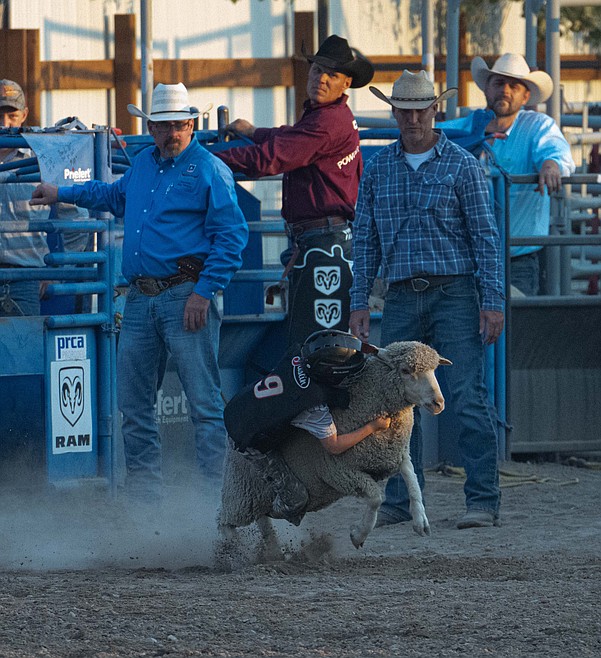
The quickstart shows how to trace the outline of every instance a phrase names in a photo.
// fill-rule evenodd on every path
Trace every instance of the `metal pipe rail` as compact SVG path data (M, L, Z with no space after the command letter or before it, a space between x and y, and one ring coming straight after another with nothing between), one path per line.
M552 195L551 216L560 218L555 224L551 223L549 235L543 236L510 237L509 245L546 246L550 250L544 253L547 259L547 279L545 292L556 299L571 295L574 280L583 278L585 271L582 265L578 268L572 267L572 246L601 245L601 236L596 234L572 234L572 220L569 213L573 209L596 208L601 207L601 198L593 197L571 197L571 187L579 185L600 184L601 174L575 174L569 177L562 177L562 183L565 187L562 193ZM514 175L507 174L507 179L513 184L537 184L538 174ZM562 203L566 204L563 210L553 213L553 206ZM596 273L594 266L590 273Z
M580 185L597 184L601 183L601 174L574 174L571 176L561 178L562 185ZM507 174L510 182L519 184L538 183L538 174L523 174L519 175L515 174Z
M8 171L18 169L27 168L33 165L37 166L38 162L37 157L33 157L29 158L25 158L18 160L13 160L9 162L0 164L0 172Z
M98 277L97 269L93 268L67 268L55 269L40 267L31 268L23 267L21 268L0 268L0 275L2 275L7 279L14 281L35 280L45 281L50 280L62 281L87 280L92 280Z
M107 325L112 321L106 313L90 313L86 314L78 314L55 316L48 316L45 320L46 327L53 328L82 327L103 326Z
M575 245L601 245L601 234L595 234L591 235L560 235L512 237L510 243L516 246L545 246L550 245L554 246Z
M84 252L78 253L64 252L47 254L44 258L45 262L50 266L55 266L69 264L93 264L106 263L108 259L107 253L101 252Z
M100 220L33 220L28 222L16 221L4 221L0 222L0 233L7 232L42 232L51 233L71 231L84 232L95 232L106 231L108 227L107 223Z

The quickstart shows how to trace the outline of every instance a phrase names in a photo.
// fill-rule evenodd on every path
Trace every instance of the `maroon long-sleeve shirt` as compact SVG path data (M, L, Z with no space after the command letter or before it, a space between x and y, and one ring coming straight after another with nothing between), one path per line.
M338 215L353 220L360 176L363 168L357 124L347 104L348 97L344 95L332 103L311 107L307 100L302 118L294 125L269 129L257 128L253 137L255 145L234 148L214 153L236 172L241 172L252 178L256 178L269 175L284 174L282 216L290 225L328 216Z

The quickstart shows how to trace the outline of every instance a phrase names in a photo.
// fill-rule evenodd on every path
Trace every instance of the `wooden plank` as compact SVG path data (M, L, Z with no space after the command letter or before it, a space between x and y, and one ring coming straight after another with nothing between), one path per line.
M294 87L294 65L292 59L280 58L234 60L222 59L154 60L154 74L155 82L169 83L175 80L184 82L189 88L202 87L239 87L268 88L274 86ZM114 87L114 60L63 60L59 61L42 61L40 87L41 91L88 89L110 89ZM405 69L413 71L421 70L421 56L405 55L397 56L370 56L375 69L373 83L393 83ZM587 57L579 56L565 61L563 56L561 66L561 76L564 81L596 80L601 78L601 59L596 56ZM442 83L446 78L444 57L437 57L435 67L435 80ZM469 74L471 59L466 59L460 66L460 73L465 73L471 81ZM134 62L135 78L140 79L140 60ZM301 66L306 67L306 61L303 57Z
M154 75L155 83L161 82L167 85L182 81L188 88L201 87L237 87L270 88L276 86L293 86L294 79L292 62L287 58L247 58L243 59L203 59L181 60L154 60Z
M140 121L127 112L127 104L137 102L137 91L140 86L140 68L136 66L135 49L136 45L135 24L135 15L131 14L121 15L115 14L115 44L114 73L116 116L116 126L126 134L134 134L140 132Z
M1 74L2 78L11 80L18 83L25 90L27 82L27 62L25 57L23 56L27 49L26 30L20 30L12 29L10 30L0 29L0 60L2 63L2 70Z
M45 91L58 90L97 89L111 90L115 85L114 60L63 60L61 61L41 61L41 89ZM136 61L137 75L139 75L139 61Z
M26 47L24 57L28 73L24 89L29 110L29 113L27 121L28 125L41 126L41 77L40 54L40 41L39 30L35 29L27 29L25 36Z
M294 53L292 59L294 78L295 102L295 114L297 121L302 116L303 110L303 103L307 99L306 90L308 79L308 73L309 65L302 53L303 47L306 53L311 54L316 52L314 41L314 23L315 21L313 12L294 12Z
M463 70L460 70L458 76L458 86L457 105L461 107L468 105L468 87L471 80L471 72L469 73ZM467 47L467 27L466 10L460 12L459 19L459 61L466 59Z

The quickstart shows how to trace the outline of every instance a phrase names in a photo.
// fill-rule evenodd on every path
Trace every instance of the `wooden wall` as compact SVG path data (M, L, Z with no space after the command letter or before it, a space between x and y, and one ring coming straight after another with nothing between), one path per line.
M135 134L139 128L139 122L127 112L127 104L136 102L141 79L140 61L136 59L135 16L131 14L115 15L115 56L113 60L80 60L40 61L40 31L32 29L0 29L0 59L3 63L2 75L21 84L26 94L30 113L28 125L41 125L40 103L42 91L90 89L115 89L116 105L116 124L127 134ZM300 49L303 42L307 52L315 52L314 33L315 16L313 12L295 12L294 55L289 58L205 59L154 59L154 84L181 81L189 88L212 87L250 87L254 88L282 86L295 88L296 115L300 116L305 95L308 67ZM601 56L569 55L561 58L561 80L601 80ZM392 83L404 69L415 70L421 69L421 56L370 56L376 70L373 83ZM465 55L465 43L462 43L460 57L460 86L459 105L465 105L465 101L471 58ZM436 81L445 82L445 57L437 56L435 62ZM498 55L484 57L491 66Z

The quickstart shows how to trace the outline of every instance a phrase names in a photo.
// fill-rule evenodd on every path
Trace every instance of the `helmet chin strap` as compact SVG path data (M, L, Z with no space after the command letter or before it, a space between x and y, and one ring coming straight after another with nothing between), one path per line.
M362 342L361 345L361 349L360 351L365 354L370 354L377 355L379 351L380 348L379 348L374 345L370 344L371 343Z

